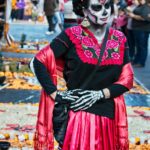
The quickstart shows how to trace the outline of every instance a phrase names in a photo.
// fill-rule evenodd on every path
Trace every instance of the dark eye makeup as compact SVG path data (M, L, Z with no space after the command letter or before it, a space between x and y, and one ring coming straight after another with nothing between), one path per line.
M102 5L94 4L92 4L91 7L92 10L96 11L100 11L102 9ZM106 10L107 9L110 7L110 3L106 3L104 6Z
M92 4L91 7L92 10L96 11L100 11L102 9L102 5Z
M106 3L104 6L106 10L107 9L110 7L110 3Z

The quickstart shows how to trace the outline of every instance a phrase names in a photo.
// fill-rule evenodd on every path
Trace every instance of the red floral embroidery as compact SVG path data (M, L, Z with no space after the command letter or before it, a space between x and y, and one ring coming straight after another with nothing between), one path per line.
M111 39L113 40L108 40L107 42L106 49L115 49L115 48L119 47L119 45L118 41Z
M71 28L73 34L77 35L75 36L80 36L82 33L82 28L80 26L76 26Z
M113 35L117 37L124 37L124 35L121 31L115 30L113 30Z
M118 40L120 43L125 42L126 42L126 39L124 35L123 37L119 37Z
M92 39L87 36L83 36L82 39L82 44L88 47L93 47L95 44Z
M114 52L110 54L112 55L111 56L115 59L119 59L120 57L120 55L118 53Z
M89 50L85 50L84 53L88 58L92 58L93 57L93 53Z
M73 44L74 42L76 50L76 51L80 59L85 63L93 64L97 64L98 59L100 54L101 49L100 48L101 46L96 39L92 33L88 30L79 26L74 26L76 27L73 27L66 29L66 33L69 37ZM112 28L110 28L110 30L108 40L107 42L105 51L103 56L102 61L100 65L109 65L116 64L120 65L123 63L123 59L125 46L126 39L123 33Z

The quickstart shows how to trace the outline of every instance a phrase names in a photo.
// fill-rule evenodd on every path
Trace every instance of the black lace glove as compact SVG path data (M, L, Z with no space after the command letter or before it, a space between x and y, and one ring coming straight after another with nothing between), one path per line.
M102 100L104 98L104 94L103 94L102 90L97 91L91 90L80 90L75 92L79 93L77 94L76 95L81 98L79 98L75 101L72 101L70 107L72 109L75 111L81 110L85 110L89 108L95 103L98 101Z
M61 91L57 91L56 98L55 97L55 102L61 103L64 104L70 104L72 102L78 101L76 100L80 98L74 93L78 93L76 92L80 90L79 89L75 89L75 90Z

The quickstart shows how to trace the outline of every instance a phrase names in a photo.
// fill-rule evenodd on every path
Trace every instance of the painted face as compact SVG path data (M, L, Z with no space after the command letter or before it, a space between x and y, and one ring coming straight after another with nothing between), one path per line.
M111 15L111 9L110 0L90 0L89 7L86 13L88 14L86 14L91 21L92 22L95 24L103 25L107 23L108 22Z

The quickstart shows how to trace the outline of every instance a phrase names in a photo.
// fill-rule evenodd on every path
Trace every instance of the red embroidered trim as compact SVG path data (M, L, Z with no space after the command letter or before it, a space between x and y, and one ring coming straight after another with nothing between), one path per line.
M94 36L92 32L91 32L87 29L80 26L75 26L70 28L69 28L65 31L68 36L75 46L77 54L81 60L85 63L92 64L97 64L98 59L101 45L99 44L97 40ZM123 64L123 60L125 45L126 39L122 32L115 30L112 28L110 28L108 40L106 46L106 47L102 61L100 65L110 65L115 64L119 65ZM115 52L114 47L118 48ZM115 40L114 37L118 39L119 40ZM110 55L111 53L111 57ZM111 39L112 38L114 39Z

